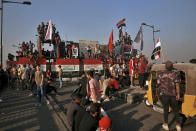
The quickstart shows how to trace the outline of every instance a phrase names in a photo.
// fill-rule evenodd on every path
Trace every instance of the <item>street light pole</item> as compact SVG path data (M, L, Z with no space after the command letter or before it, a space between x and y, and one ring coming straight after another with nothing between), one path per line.
M2 34L3 30L3 0L1 0L1 37L0 41L1 45L0 44L1 48L1 65L3 69L3 47L2 43L3 33Z
M11 3L20 4L31 5L31 2L29 1L18 2L12 1L1 0L1 9L0 7L1 11L1 37L0 41L1 53L1 65L3 68L3 46L2 42L3 38L3 4L6 3Z
M154 25L152 25L153 33L153 40L154 46L155 48L155 44L154 31Z
M140 24L143 25L144 25L152 28L153 30L153 43L155 48L155 40L154 33L156 32L160 32L160 30L156 30L154 29L154 25L148 25L145 23Z

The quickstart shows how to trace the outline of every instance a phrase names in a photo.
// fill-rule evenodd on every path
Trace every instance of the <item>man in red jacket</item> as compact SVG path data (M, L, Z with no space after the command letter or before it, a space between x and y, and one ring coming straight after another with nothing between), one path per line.
M129 62L129 73L130 77L131 87L133 87L134 80L135 70L135 59L136 58L132 57Z
M147 67L147 65L146 67L147 62L144 56L145 55L141 56L141 57L138 63L138 68L139 78L139 82L140 88L144 89L145 79L145 75L146 71L145 73Z
M106 101L109 101L109 99L110 95L109 97L110 93L108 92L112 91L115 91L119 89L119 84L117 80L112 78L112 76L111 75L107 76L109 77L108 80L109 81L105 83L103 89L103 99L104 97Z

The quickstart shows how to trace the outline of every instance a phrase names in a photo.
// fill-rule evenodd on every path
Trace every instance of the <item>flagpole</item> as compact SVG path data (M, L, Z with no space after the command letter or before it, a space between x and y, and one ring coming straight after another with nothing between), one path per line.
M161 49L162 56L163 58L162 59L162 63L166 61L165 60L163 49Z

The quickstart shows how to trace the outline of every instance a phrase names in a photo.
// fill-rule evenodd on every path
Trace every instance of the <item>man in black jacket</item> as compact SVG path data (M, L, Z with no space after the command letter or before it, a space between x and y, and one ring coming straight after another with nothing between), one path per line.
M81 102L81 104L82 108L78 110L74 118L74 127L73 131L79 131L79 128L81 121L86 114L89 114L89 109L91 102L87 99L83 98Z
M98 124L100 117L99 118L100 114L100 108L101 110L100 106L101 108L100 104L96 103L92 103L90 106L90 113L86 113L83 117L80 123L79 130L80 131L96 131L97 127L98 129Z
M80 94L74 94L72 102L67 106L67 119L69 123L71 128L73 129L74 121L74 117L77 112L77 111L81 109L80 105L81 99L82 98Z

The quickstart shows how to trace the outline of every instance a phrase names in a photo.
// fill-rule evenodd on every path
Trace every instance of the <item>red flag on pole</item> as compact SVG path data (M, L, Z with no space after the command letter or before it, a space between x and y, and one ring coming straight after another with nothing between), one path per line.
M113 44L113 28L109 38L108 46L110 54L112 57Z

